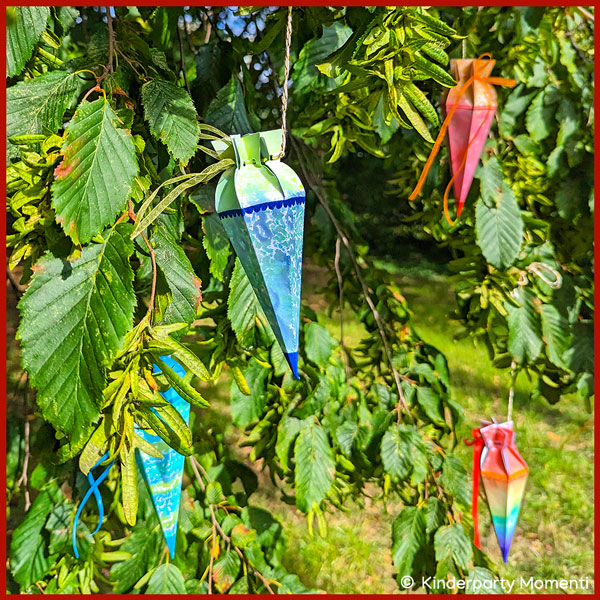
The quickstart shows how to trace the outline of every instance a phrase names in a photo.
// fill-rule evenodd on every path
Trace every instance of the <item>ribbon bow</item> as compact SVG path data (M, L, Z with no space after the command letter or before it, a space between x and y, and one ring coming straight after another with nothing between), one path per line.
M480 74L481 62L486 56L488 60L492 58L491 54L485 53L473 61L473 74L460 88L454 104L451 108L443 122L436 140L415 188L409 197L412 202L419 195L433 161L438 153L447 131L450 122L457 108L460 99L476 81L487 84L514 87L516 83L515 79L510 79L497 77L483 76ZM459 167L452 177L446 188L444 195L444 213L448 222L451 226L455 223L450 217L448 207L448 197L451 186L456 176L461 172L465 165L469 148L479 132L479 130L483 124L483 121L476 133L472 138L468 145L463 158ZM457 219L462 211L462 206L457 207Z
M472 430L472 439L464 439L464 443L469 446L473 446L473 477L472 500L472 514L474 529L474 543L477 548L481 548L480 544L478 520L478 501L479 491L480 469L480 463L482 451L484 443L479 427Z
M109 458L109 453L106 453L90 470L88 474L88 479L90 487L84 497L77 511L74 521L72 531L72 541L75 557L79 559L79 555L76 538L77 523L85 505L93 493L97 503L99 515L97 528L89 535L92 536L98 532L101 526L104 514L102 497L99 491L99 486L107 476L115 461L114 458L109 464L96 481L93 476L92 471L102 463Z

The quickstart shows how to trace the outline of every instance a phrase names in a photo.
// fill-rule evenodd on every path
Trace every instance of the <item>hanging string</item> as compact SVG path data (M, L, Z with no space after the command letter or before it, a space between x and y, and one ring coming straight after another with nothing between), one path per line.
M484 442L479 428L472 429L472 439L464 439L464 443L469 446L473 446L473 475L472 498L472 513L474 532L474 543L477 548L481 549L479 532L478 515L479 482L480 476L480 463Z
M88 474L88 479L90 487L81 502L75 517L72 529L72 544L74 552L76 558L79 558L79 553L77 545L77 527L78 521L86 503L93 493L96 500L98 508L99 516L98 524L96 530L88 535L92 536L99 531L104 515L104 510L102 497L98 488L107 476L111 468L116 461L113 459L99 477L95 480L92 473L96 468L109 458L109 453L106 453L90 470Z
M511 421L512 417L513 406L514 396L514 388L515 386L517 373L516 372L516 362L514 359L511 363L511 386L509 391L508 406L507 417L507 421Z
M456 91L458 92L453 105L450 109L440 129L439 133L416 186L408 199L412 201L416 199L420 192L429 171L445 137L449 124L457 109L461 98L476 81L486 84L514 87L516 84L516 80L504 78L484 76L480 74L481 62L492 58L489 53L485 53L473 61L473 75ZM455 222L450 219L447 209L447 200L451 185L458 174L464 167L466 160L466 155L460 166L454 174L446 189L444 197L445 203L445 214L450 226ZM458 208L457 216L459 216L461 207Z
M553 289L559 289L562 285L562 277L560 273L550 265L539 262L533 262L528 265L527 270L536 275L546 284ZM554 278L553 280L549 279L545 274L545 272L551 273Z
M284 67L284 79L282 96L281 115L282 143L280 151L278 155L273 158L277 160L285 156L287 132L287 119L288 97L288 84L290 69L290 54L292 31L292 6L288 6L288 11L286 31L286 43Z

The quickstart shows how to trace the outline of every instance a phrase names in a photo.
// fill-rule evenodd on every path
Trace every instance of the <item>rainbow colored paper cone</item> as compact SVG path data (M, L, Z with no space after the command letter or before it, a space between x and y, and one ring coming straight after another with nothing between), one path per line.
M528 468L524 460L520 455L514 443L514 434L512 420L501 424L493 423L479 429L484 443L482 451L480 464L481 476L492 518L493 524L504 562L506 563L512 542L525 489L528 473Z
M471 59L453 59L449 62L458 86L451 89L442 101L445 114L449 113L453 106L458 104L448 126L448 139L452 171L454 175L454 190L457 203L457 217L460 215L470 189L475 172L497 108L497 96L493 85L484 81L476 79L471 87L459 97L460 89L474 73L473 64L475 60L479 60L479 73L482 78L489 77L495 63L495 60Z
M299 329L305 194L301 181L293 169L273 158L280 150L281 130L243 135L231 135L231 143L236 161L236 168L226 171L218 182L215 201L216 210L276 337L296 378L298 374ZM223 157L230 151L230 147L220 140L212 144Z
M142 468L163 533L171 558L175 556L176 539L181 493L181 487L184 464L184 456L168 446L161 438L156 435L148 433L135 425L137 434L161 452L164 458L158 459L139 451L137 456ZM162 396L174 406L188 424L191 407L173 388L169 388ZM185 376L185 370L176 362L168 356L160 358L181 377Z

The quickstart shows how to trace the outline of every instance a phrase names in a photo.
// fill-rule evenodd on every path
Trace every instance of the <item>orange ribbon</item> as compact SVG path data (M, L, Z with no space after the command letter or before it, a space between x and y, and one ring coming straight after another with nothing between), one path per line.
M468 439L464 440L465 445L473 445L473 476L472 499L472 514L474 530L474 543L477 548L481 549L479 536L478 515L478 502L479 490L480 468L480 461L484 442L479 428L472 429L472 439Z
M458 106L460 99L476 81L487 84L514 87L517 82L513 79L482 76L480 73L480 63L485 57L492 58L490 53L485 53L473 61L473 74L460 88L454 103L443 122L440 131L425 165L415 188L409 198L409 200L414 201L420 192L432 164L439 150L444 139L450 122ZM452 177L446 188L444 195L444 214L449 224L453 226L454 222L450 217L448 207L448 197L451 186L455 178L462 170L465 164L469 148L479 132L479 129L469 143L459 167ZM461 215L462 205L457 209L457 218Z

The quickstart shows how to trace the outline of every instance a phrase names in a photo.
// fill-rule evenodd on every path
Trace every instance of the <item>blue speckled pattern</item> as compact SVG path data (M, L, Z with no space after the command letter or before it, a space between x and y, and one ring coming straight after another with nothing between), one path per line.
M181 492L181 487L184 463L184 456L172 449L159 437L136 426L136 431L142 438L162 452L163 458L159 459L149 456L143 452L138 450L137 455L138 462L141 463L142 470L149 489L171 558L174 558ZM187 423L189 422L190 406L172 387L161 395L175 407ZM185 377L185 371L178 363L168 356L164 356L160 358L181 377Z
M297 377L298 330L299 326L302 265L302 255L304 212L304 203L295 203L290 205L258 211L222 219L222 223L233 244L235 251L242 261L243 266L278 341L289 358L290 365ZM290 360L296 352L295 364Z
M305 199L305 192L299 177L291 168L277 160L262 160L258 152L258 141L261 134L250 134L246 136L232 136L232 142L236 150L237 169L225 172L218 184L215 204L217 212L269 322L295 376L298 377L299 327Z

